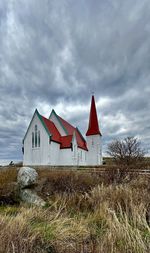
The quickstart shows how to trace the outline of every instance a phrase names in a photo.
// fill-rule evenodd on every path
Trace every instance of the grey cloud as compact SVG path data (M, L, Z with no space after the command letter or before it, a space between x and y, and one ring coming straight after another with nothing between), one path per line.
M69 105L76 107L77 104L88 106L85 112L78 111L73 116L71 112L63 116L85 133L87 128L91 92L95 92L96 101L108 97L111 102L104 106L98 107L98 114L103 135L104 151L107 144L112 138L123 137L127 135L139 135L150 153L150 143L149 126L150 118L149 114L150 108L150 103L149 99L150 91L149 87L150 79L149 71L150 67L150 23L150 0L129 0L121 2L117 0L113 1L109 0L97 1L83 0L77 1L69 0L53 1L43 0L9 1L0 1L0 97L0 158L7 157L21 158L21 142L29 122L36 107L40 104L39 112L44 105L56 107L61 101L64 105L64 109ZM125 132L121 131L122 127L126 128Z

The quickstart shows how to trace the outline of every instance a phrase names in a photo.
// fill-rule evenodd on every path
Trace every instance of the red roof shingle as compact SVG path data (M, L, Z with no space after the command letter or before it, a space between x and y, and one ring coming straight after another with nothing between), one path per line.
M83 149L87 150L87 147L86 142L81 134L78 130L78 129L74 127L69 123L63 119L59 116L58 116L62 124L65 128L67 131L69 135L73 135L74 133L75 132L77 140L78 147L82 148Z
M57 115L59 118L63 127L67 130L68 134L67 136L61 136L58 130L55 125L52 121L48 119L43 116L41 116L43 121L51 136L51 140L56 142L60 143L60 147L61 149L66 148L71 148L72 144L72 140L74 132L75 132L76 137L78 146L79 147L82 149L87 150L87 147L86 142L81 134L78 129L74 127L66 121L59 116Z
M71 148L72 144L71 146L72 138L74 136L70 135L67 135L69 136L62 136L61 139L61 143L60 147L61 149L66 148Z
M42 116L42 118L50 134L52 135L51 140L55 141L56 142L61 143L61 136L59 132L55 126L53 122L46 118Z

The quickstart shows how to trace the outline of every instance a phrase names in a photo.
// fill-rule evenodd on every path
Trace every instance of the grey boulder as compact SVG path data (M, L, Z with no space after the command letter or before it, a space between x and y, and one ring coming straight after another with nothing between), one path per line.
M35 169L28 167L24 167L20 168L20 169L18 173L18 178L17 178L19 186L21 189L30 187L31 186L36 184L37 183L38 175L38 174Z
M32 204L38 206L45 206L46 202L40 197L37 195L37 193L32 190L28 189L22 189L20 192L20 196L21 200L27 203Z
M18 177L19 195L21 200L30 204L33 204L39 206L45 206L46 202L39 196L37 194L34 189L35 189L35 185L37 184L38 174L35 169L28 167L21 167L18 173Z

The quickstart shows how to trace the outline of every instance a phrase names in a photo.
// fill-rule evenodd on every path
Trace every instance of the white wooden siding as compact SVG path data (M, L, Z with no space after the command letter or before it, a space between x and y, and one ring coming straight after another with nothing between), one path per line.
M99 135L90 135L92 136L87 136L87 144L88 150L87 161L87 165L101 165L102 163L102 149L101 136Z
M35 114L31 124L24 140L24 153L23 164L26 165L46 165L49 163L48 159L49 149L50 151L49 144L49 137L46 131L38 117L37 114ZM40 147L34 148L32 148L32 131L33 133L35 129L35 125L37 125L37 127L40 132Z

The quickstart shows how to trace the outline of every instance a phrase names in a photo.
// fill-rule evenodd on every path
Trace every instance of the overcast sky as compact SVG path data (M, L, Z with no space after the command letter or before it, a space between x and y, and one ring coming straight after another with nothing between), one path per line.
M115 138L123 138L127 136L136 136L140 139L144 147L150 155L150 0L145 0L30 0L5 0L0 2L0 159L22 159L21 147L23 137L36 107L41 114L48 117L53 108L61 116L80 129L84 135L88 126L88 120L91 95L94 92L103 140L104 152L107 148L107 144Z

